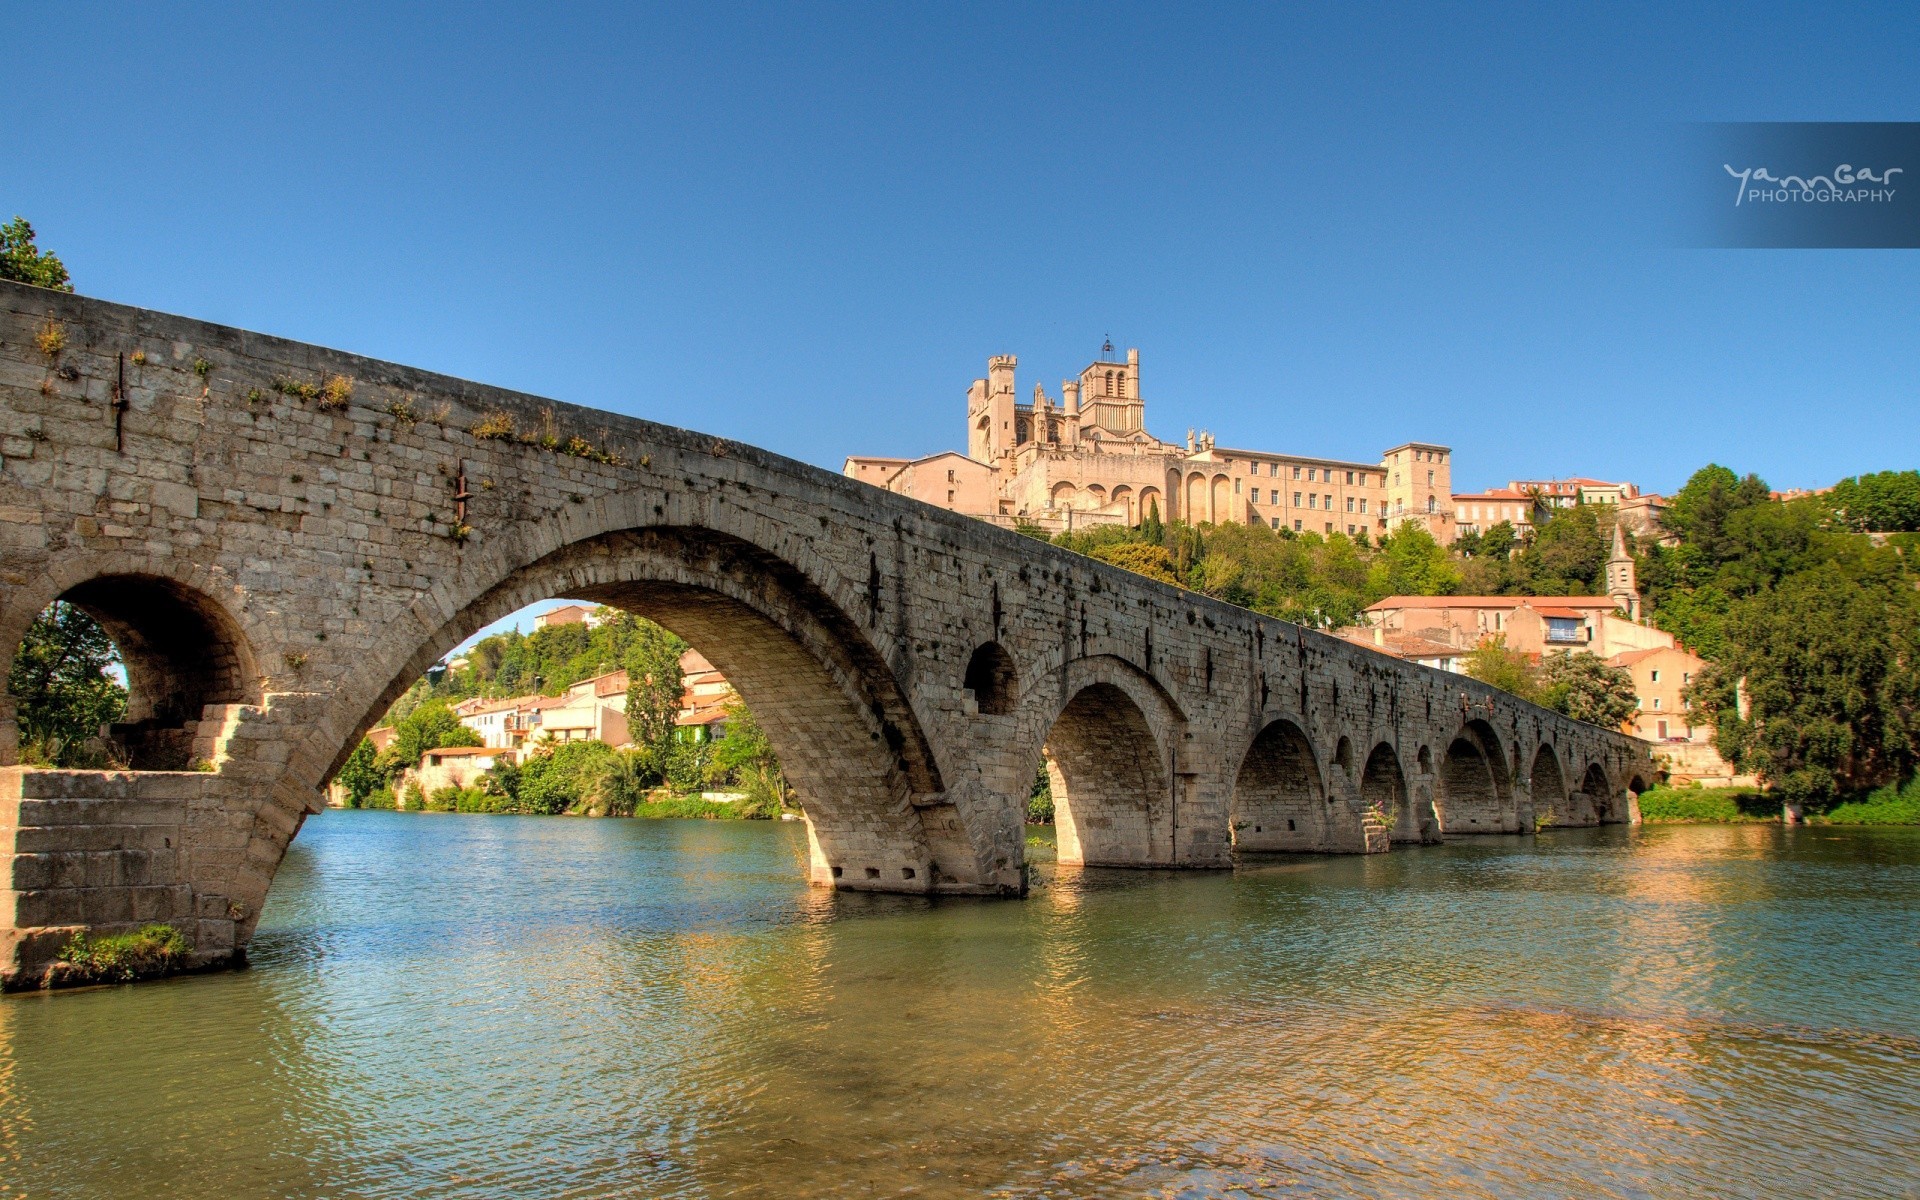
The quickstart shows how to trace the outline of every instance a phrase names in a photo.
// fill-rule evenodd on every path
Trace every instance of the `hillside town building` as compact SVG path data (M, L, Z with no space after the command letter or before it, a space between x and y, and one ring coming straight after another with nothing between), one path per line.
M1063 381L1057 400L1036 384L1028 401L1017 399L1014 355L990 357L986 375L967 390L967 452L947 451L919 458L856 456L844 460L845 475L928 503L1007 526L1029 523L1054 532L1103 524L1137 524L1150 514L1195 524L1262 524L1276 530L1377 537L1406 522L1419 523L1444 543L1453 541L1450 448L1433 443L1407 442L1390 449L1376 463L1218 446L1211 433L1188 431L1184 444L1163 441L1147 431L1138 349L1117 360L1110 345L1074 379Z

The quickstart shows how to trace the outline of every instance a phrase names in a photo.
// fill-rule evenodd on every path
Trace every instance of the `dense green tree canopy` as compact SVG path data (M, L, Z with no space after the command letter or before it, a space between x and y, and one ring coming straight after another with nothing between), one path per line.
M1910 532L1920 531L1920 470L1880 472L1842 480L1822 501L1831 513L1836 527L1853 531Z
M1590 652L1546 655L1539 670L1540 703L1571 718L1612 729L1617 728L1637 711L1638 701L1631 673L1622 668L1609 665Z
M127 690L112 673L121 661L111 640L93 619L71 604L56 602L35 619L14 656L7 687L18 702L17 718L23 759L55 766L93 765L98 753L88 748L103 726L119 719L126 709Z
M37 249L33 227L22 217L17 216L11 221L0 225L0 279L4 279L62 291L72 291L68 270L55 254Z
M394 726L395 736L378 761L390 774L418 764L422 755L430 750L446 747L475 746L483 744L483 739L474 731L461 724L446 698L433 697L420 704Z
M1721 656L1689 689L1689 701L1714 724L1720 753L1745 768L1759 772L1795 800L1816 800L1871 787L1912 774L1920 748L1920 603L1911 581L1896 570L1862 570L1855 564L1830 560L1790 575L1777 585L1732 603L1724 620Z

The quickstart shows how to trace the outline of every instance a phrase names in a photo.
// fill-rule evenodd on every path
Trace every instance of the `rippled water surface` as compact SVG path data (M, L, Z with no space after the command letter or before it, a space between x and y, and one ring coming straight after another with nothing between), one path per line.
M1920 830L1612 829L1478 840L1369 858L1279 859L1227 873L1050 872L1025 903L819 895L799 883L805 842L797 825L326 813L309 821L279 875L248 972L0 1002L0 1196L642 1196L1920 1196Z

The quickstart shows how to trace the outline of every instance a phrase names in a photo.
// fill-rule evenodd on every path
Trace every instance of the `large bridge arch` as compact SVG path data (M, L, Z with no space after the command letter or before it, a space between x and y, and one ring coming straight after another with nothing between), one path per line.
M942 776L923 730L888 665L852 617L798 567L759 547L711 529L655 526L590 537L523 566L454 611L401 662L370 663L344 692L359 719L328 757L334 770L361 736L422 671L471 634L538 599L565 596L606 604L656 621L694 645L727 676L763 725L807 814L814 855L810 873L815 884L849 889L972 890L982 885L978 863L965 840L930 838L921 817L926 807L944 805ZM316 730L316 748L339 735Z
M1362 811L1378 811L1389 829L1391 842L1428 844L1440 840L1440 826L1429 794L1423 789L1417 792L1409 785L1407 773L1402 767L1399 754L1390 742L1382 741L1374 745L1362 767L1359 794Z
M1178 815L1170 759L1186 721L1172 697L1151 676L1123 658L1105 654L1072 659L1045 676L1029 692L1029 727L1038 727L1037 747L1048 775L1054 799L1058 862L1071 866L1140 866L1173 864L1177 859Z
M1450 739L1439 765L1439 793L1436 800L1443 831L1448 834L1511 832L1517 827L1507 756L1498 735L1488 722L1476 718L1463 724Z
M1316 749L1299 723L1283 717L1266 722L1243 755L1232 786L1231 827L1235 848L1254 852L1321 851L1331 848L1329 835L1331 795L1317 761Z
M1574 823L1575 819L1568 786L1556 751L1550 743L1542 743L1536 752L1528 776L1528 784L1537 826L1560 826Z

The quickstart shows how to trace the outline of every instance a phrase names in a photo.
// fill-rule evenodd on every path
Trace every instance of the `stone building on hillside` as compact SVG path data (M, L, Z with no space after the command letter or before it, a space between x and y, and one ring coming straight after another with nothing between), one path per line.
M538 628L545 628L569 624L583 623L592 628L602 623L602 616L597 606L577 603L570 603L537 615L534 620Z
M682 694L675 722L678 737L691 742L713 741L725 736L728 717L737 701L737 693L725 676L697 651L690 649L681 657Z
M1006 526L1033 524L1053 532L1102 524L1137 524L1153 511L1168 522L1257 524L1300 532L1377 537L1406 522L1419 523L1445 544L1454 540L1449 447L1410 441L1387 451L1378 463L1219 447L1210 433L1189 431L1184 444L1163 441L1147 431L1137 349L1116 360L1110 343L1076 378L1063 382L1057 400L1036 384L1028 401L1017 399L1014 355L989 358L987 377L975 380L967 393L967 453L944 452L915 459L857 456L845 460L844 474L892 491Z

